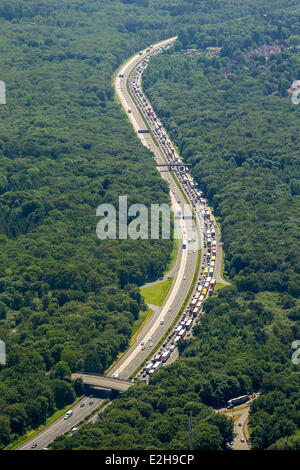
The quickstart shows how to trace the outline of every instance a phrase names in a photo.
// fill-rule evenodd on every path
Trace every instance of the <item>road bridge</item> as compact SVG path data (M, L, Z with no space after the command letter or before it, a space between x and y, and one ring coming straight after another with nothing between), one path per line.
M133 382L128 381L124 380L116 379L110 377L91 374L79 373L72 373L72 379L81 378L84 384L95 387L119 391L119 392L123 392L133 385Z
M168 166L175 167L187 167L192 165L188 163L166 163L164 164L156 164L157 167L170 167Z

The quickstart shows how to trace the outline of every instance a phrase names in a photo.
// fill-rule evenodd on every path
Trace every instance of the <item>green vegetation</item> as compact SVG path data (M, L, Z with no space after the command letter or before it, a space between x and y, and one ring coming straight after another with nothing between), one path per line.
M173 278L171 278L147 287L142 288L140 292L141 292L141 294L144 299L145 303L148 303L153 304L161 307L169 291L173 281Z
M120 64L143 46L179 34L174 50L153 59L147 69L143 87L184 159L192 165L192 173L222 226L226 271L233 285L218 290L218 295L205 301L205 314L193 330L194 338L179 342L180 360L155 374L149 387L138 383L105 411L104 418L94 425L86 425L71 439L58 438L53 447L63 449L188 449L188 413L194 412L194 449L223 449L232 436L232 422L208 409L233 397L261 389L263 396L253 402L250 413L251 438L255 449L299 447L299 366L291 362L291 342L300 339L299 316L299 254L297 223L299 216L299 107L292 104L287 90L294 79L300 79L299 48L300 0L213 0L88 0L82 2L14 0L0 4L1 40L1 79L7 83L7 105L1 106L0 171L0 338L7 343L7 363L0 371L0 448L42 425L82 394L81 384L70 381L70 372L79 369L103 373L128 346L134 323L147 308L138 287L162 276L171 260L172 240L99 240L96 236L96 208L102 203L118 204L118 196L127 194L129 203L169 203L167 184L159 177L151 153L140 144L114 96L111 79ZM215 55L206 47L219 47ZM270 54L273 47L281 49L279 53Z
M300 107L293 105L287 91L293 79L300 78L299 49L295 47L299 35L300 1L207 2L165 1L165 9L171 11L178 28L179 39L173 51L153 59L145 73L143 88L186 162L192 163L192 172L221 225L225 254L225 268L232 284L218 290L218 294L204 302L205 314L193 329L193 338L179 342L180 356L178 361L154 374L148 387L138 383L109 408L101 421L93 427L86 427L71 440L57 439L53 447L59 449L114 449L177 449L188 448L187 416L191 408L197 424L197 449L225 448L218 433L220 428L212 430L208 422L203 423L203 414L216 417L206 406L224 405L227 400L236 396L261 390L262 396L253 402L250 412L250 427L253 449L299 449L299 407L300 385L299 366L291 361L291 343L300 338L299 317L299 255L297 223L299 216L299 137L298 126ZM214 57L206 47L221 47ZM272 47L278 51L271 54ZM187 48L195 52L186 53Z
M172 251L170 256L170 260L165 270L165 273L163 274L168 274L169 271L173 268L176 263L178 256L179 245L179 241L177 238L173 238L173 246Z
M139 317L133 324L132 329L132 334L130 342L130 344L133 344L135 340L137 334L141 329L147 322L151 316L153 312L149 307L147 310L143 311L140 312Z
M71 371L79 369L102 372L128 347L134 322L146 307L137 287L163 275L170 258L172 241L98 240L95 232L97 223L96 210L101 203L113 203L117 208L119 195L128 195L128 203L168 203L168 187L158 176L152 156L139 142L114 97L110 79L118 65L140 48L142 41L150 42L150 31L132 37L130 32L118 32L118 24L123 24L124 12L132 7L109 1L91 1L78 4L65 1L38 2L14 0L0 6L2 47L1 58L1 78L7 84L7 105L1 107L0 170L0 241L1 245L0 268L0 338L6 342L7 366L0 369L0 449L29 430L45 424L50 416L76 399L75 387L67 377L56 376L56 364L63 360Z
M4 448L4 450L13 450L17 448L22 444L36 436L39 433L55 422L58 419L64 415L67 411L71 409L80 401L82 397L77 397L71 405L68 405L62 409L56 411L51 417L47 418L46 422L44 425L40 425L37 429L26 432L23 436L21 436L17 439ZM15 419L17 418L16 416Z

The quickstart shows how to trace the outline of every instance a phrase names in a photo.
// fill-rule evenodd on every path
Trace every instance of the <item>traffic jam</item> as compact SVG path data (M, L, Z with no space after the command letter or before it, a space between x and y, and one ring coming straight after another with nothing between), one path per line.
M141 88L141 77L148 64L151 57L168 49L173 44L169 44L151 53L152 45L146 50L147 56L135 69L129 77L129 88L146 120L150 129L154 135L166 160L170 164L174 163L180 165L172 167L189 201L193 208L201 228L203 253L201 263L200 273L194 293L178 324L165 340L162 347L152 360L148 361L143 369L136 377L147 383L152 375L164 365L166 364L176 348L179 340L191 336L191 329L199 320L200 315L203 315L203 302L209 296L215 295L216 280L214 275L217 252L216 245L216 225L202 193L197 186L189 172L188 167L184 165L171 142L165 130L143 92ZM182 248L188 250L188 254L191 254L192 239L183 242ZM181 217L181 211L178 211L177 216ZM144 342L141 348L145 348ZM140 51L141 56L144 51Z

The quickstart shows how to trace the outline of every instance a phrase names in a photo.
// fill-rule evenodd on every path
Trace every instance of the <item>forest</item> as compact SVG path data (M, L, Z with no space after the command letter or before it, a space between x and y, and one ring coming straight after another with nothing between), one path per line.
M299 79L300 1L167 0L162 3L157 0L29 1L13 0L0 5L1 38L0 79L7 83L7 105L1 106L0 169L0 337L7 346L7 364L0 369L0 448L40 424L83 392L80 384L69 379L71 372L79 369L102 373L128 345L133 323L145 305L137 287L162 275L172 251L172 241L99 240L96 236L96 208L103 202L117 204L119 195L127 195L130 203L168 203L168 189L156 171L151 153L140 144L114 96L112 78L119 65L137 50L156 41L179 34L174 50L152 60L144 76L143 88L179 149L183 159L192 164L192 172L220 223L224 245L226 274L232 285L219 291L217 298L206 300L204 320L194 330L195 339L182 342L180 360L155 374L149 387L139 383L114 402L95 425L85 425L72 439L58 438L52 446L56 449L188 449L188 413L194 412L195 449L222 450L233 437L232 422L210 409L237 395L262 390L262 396L253 402L249 416L252 449L294 449L300 447L300 390L299 367L291 362L291 343L300 338L299 317L299 252L297 221L299 217L299 107L292 104L288 89L294 79ZM281 51L266 57L256 51L276 43ZM211 57L207 47L221 48L218 55Z

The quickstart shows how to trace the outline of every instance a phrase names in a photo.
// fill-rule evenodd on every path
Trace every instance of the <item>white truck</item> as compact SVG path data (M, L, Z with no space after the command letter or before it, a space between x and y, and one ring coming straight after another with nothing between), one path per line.
M170 356L170 352L171 351L168 350L164 351L164 352L162 356L162 361L163 363L167 361Z
M159 370L162 364L162 363L163 362L159 361L155 363L153 367L154 372L155 371Z
M68 410L65 416L64 415L64 420L66 420L73 415L73 410L69 410L69 412Z

